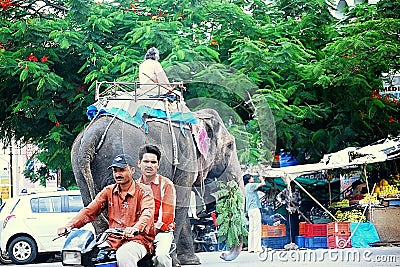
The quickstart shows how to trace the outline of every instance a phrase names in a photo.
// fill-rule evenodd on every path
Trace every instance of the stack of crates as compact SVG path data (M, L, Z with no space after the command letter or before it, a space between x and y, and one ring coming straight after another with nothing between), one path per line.
M265 224L266 225L262 225L262 245L269 248L276 249L281 249L288 243L287 241L286 230L286 226L285 224L281 224L277 226L272 226Z
M300 236L296 236L295 239L295 243L301 248L317 249L320 248L327 248L327 225L325 224L314 224L301 222L299 225L299 232Z
M351 248L350 229L350 222L332 222L327 224L328 246L328 248Z

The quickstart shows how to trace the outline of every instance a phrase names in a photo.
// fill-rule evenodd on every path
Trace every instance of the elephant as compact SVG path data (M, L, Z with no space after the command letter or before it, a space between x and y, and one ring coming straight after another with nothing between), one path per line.
M84 204L86 207L101 189L107 185L115 183L111 171L106 169L111 163L114 156L123 153L129 154L133 158L134 162L138 162L138 149L145 144L157 145L162 152L159 173L171 179L175 185L177 194L175 219L176 227L174 234L175 242L177 246L176 253L173 257L174 261L183 265L192 264L200 264L199 258L195 255L188 214L190 195L193 184L201 184L206 177L223 181L236 180L242 189L243 187L242 173L236 151L235 139L227 130L219 114L214 109L204 109L193 113L204 129L203 133L207 133L206 142L200 150L196 144L196 139L190 128L184 125L163 120L144 117L146 127L137 127L122 120L116 116L99 116L92 120L83 131L78 134L71 148L71 159L74 176L81 193ZM97 233L104 231L107 227L106 213L92 222ZM221 255L224 260L234 260L240 252L242 244L234 247L228 252ZM140 175L138 167L133 178L137 179Z

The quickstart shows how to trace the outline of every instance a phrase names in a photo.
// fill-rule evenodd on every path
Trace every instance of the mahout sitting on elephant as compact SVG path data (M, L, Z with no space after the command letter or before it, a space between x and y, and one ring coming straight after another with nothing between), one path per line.
M160 148L162 156L158 173L171 179L175 186L177 196L176 200L174 241L177 245L177 254L173 261L177 264L200 264L199 258L195 255L188 214L191 189L194 183L201 184L205 178L223 181L235 180L243 188L242 174L236 151L235 139L227 130L219 114L214 109L204 109L192 113L198 122L194 125L190 125L180 122L175 122L170 119L166 120L150 117L145 111L141 116L143 124L138 127L115 115L106 113L99 117L97 112L94 118L89 124L76 138L71 149L71 157L73 170L77 184L82 194L84 205L88 205L102 188L114 182L111 173L106 171L115 154L130 154L135 162L139 162L138 151L144 144L153 144ZM93 224L97 232L103 232L107 227L106 213L103 217L99 217ZM242 245L231 248L230 253L224 254L224 260L230 260L236 258ZM141 174L138 170L134 175L134 179L139 178Z

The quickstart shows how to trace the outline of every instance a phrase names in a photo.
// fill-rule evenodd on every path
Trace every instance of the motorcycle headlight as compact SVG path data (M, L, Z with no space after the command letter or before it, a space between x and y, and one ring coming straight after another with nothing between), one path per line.
M81 253L82 252L76 251L62 251L62 264L65 265L81 265L82 258Z

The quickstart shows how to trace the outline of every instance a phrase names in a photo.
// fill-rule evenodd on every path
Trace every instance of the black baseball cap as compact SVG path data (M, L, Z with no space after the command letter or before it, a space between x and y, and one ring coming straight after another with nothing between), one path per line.
M114 159L111 165L107 168L110 169L113 167L124 168L128 165L130 166L134 166L134 163L132 157L127 154L118 154Z

